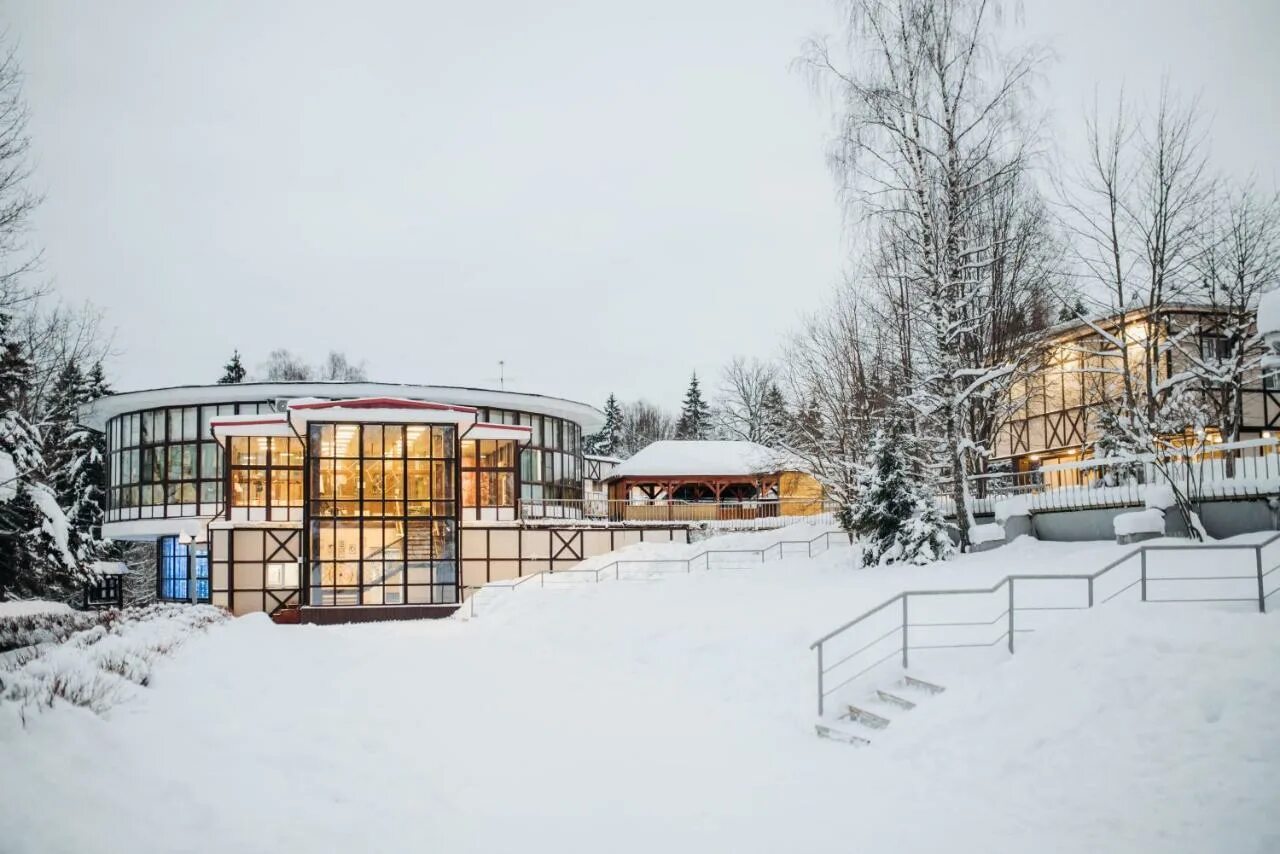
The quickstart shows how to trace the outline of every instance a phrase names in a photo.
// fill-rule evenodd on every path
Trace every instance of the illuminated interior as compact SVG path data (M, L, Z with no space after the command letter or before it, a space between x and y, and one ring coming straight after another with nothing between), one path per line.
M456 547L455 462L456 428L452 426L388 424L312 423L309 428L310 493L309 522L311 605L445 604L458 602Z
M516 508L516 444L513 440L475 440L461 441L461 475L462 519L492 518L497 519L514 519Z
M299 510L303 504L303 474L304 456L302 444L296 437L242 437L238 436L229 438L230 505L235 508L263 508L262 520L300 519L302 515L290 511Z

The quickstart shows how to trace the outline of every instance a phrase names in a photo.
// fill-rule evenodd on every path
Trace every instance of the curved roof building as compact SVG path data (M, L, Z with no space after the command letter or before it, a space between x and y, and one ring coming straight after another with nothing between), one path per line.
M97 400L80 412L83 424L106 433L107 491L103 535L111 539L155 542L158 598L210 602L238 612L328 608L346 619L366 619L375 605L379 616L423 616L423 609L453 610L469 589L489 581L570 564L592 553L651 536L649 532L588 537L584 527L582 438L601 425L602 415L589 405L561 398L502 390L361 382L284 382L172 387L120 393ZM532 507L540 518L535 529L526 523Z

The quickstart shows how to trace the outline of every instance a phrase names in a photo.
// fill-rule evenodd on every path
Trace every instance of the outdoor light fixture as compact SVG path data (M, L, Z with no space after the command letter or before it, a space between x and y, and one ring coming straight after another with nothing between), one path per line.
M177 539L178 543L184 546L186 565L187 588L189 601L195 605L198 601L198 583L196 577L194 558L194 550L190 547L195 541L195 536L189 532L184 531L179 534Z

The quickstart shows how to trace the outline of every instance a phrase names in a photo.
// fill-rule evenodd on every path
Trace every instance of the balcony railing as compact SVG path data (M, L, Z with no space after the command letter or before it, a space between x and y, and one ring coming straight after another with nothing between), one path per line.
M833 523L835 510L834 504L817 499L791 498L764 500L714 502L628 499L609 499L601 497L578 499L520 499L520 517L524 520L568 520L618 524L704 523L711 527L754 528L780 527L794 521Z
M1156 461L1150 457L1127 459L1090 459L1047 465L1035 471L978 475L969 479L969 491L973 513L979 514L993 513L997 502L1013 496L1024 496L1030 511L1097 509L1143 505L1147 485L1166 483L1169 477L1194 500L1254 498L1280 494L1280 440L1268 438L1209 446L1203 452ZM939 485L939 503L945 515L955 512L948 481Z

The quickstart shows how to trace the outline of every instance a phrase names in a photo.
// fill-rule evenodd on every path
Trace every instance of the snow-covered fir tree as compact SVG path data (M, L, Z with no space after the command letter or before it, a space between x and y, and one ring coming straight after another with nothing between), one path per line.
M956 548L947 529L944 517L933 494L934 490L924 490L917 496L915 511L901 535L897 549L885 554L885 562L921 565L949 559L956 553Z
M32 367L19 340L11 331L11 315L0 313L0 599L15 594L45 595L66 591L84 579L83 566L72 554L69 543L69 525L53 491L43 478L44 465L40 434L21 413L21 405L30 393Z
M762 402L762 424L761 428L762 438L761 444L771 447L776 447L786 444L791 421L784 396L777 384L772 383L764 396Z
M712 413L709 405L703 398L696 372L692 376L684 399L681 412L675 430L675 438L698 440L710 438L712 423Z
M233 351L233 355L224 367L224 372L221 378L218 380L218 384L235 384L243 382L246 376L246 369L243 367L238 349Z
M103 517L104 483L103 453L100 444L101 435L79 424L79 408L93 398L97 391L73 359L62 367L49 394L46 413L41 431L45 476L67 520L68 548L79 566L86 566L102 557L102 544L99 535ZM103 384L100 368L96 367L95 384Z
M862 541L862 565L869 566L898 563L921 564L949 558L954 554L954 548L929 484L917 464L921 456L912 437L908 435L899 417L890 416L874 436L867 463L859 475L860 499L852 514L851 525Z
M605 422L600 430L584 439L584 449L586 453L604 456L616 456L622 449L623 413L615 395L610 393L604 408Z
M911 482L911 463L900 422L891 420L877 432L872 441L867 464L859 474L860 499L851 519L852 529L862 541L862 562L864 566L880 565L883 557L897 546L904 529L915 510L916 498Z
M1070 301L1064 301L1060 307L1057 320L1060 322L1069 321L1088 316L1088 311L1082 299L1079 295L1075 295Z

